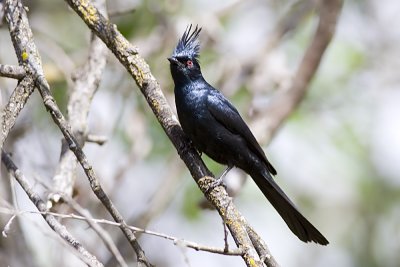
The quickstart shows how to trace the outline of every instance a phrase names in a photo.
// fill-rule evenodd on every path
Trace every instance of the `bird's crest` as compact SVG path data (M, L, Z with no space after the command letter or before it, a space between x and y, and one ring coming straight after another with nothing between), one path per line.
M190 58L197 59L199 55L200 44L199 43L198 37L200 32L202 28L199 28L197 24L195 28L192 32L192 24L190 24L186 29L184 33L178 43L172 55L174 57L188 57Z

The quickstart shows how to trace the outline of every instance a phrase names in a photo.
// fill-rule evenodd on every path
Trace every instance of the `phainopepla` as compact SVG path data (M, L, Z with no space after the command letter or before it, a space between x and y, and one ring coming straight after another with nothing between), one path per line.
M228 167L222 176L235 166L243 170L251 176L259 188L283 219L294 234L301 240L305 242L313 242L326 245L330 242L304 217L273 179L272 175L276 175L276 171L267 159L262 149L246 124L234 106L216 89L206 82L202 75L198 59L199 55L199 44L198 37L201 30L197 25L193 32L191 24L183 34L169 60L171 73L175 84L174 92L178 116L183 130L188 136L197 150L206 154L215 161Z

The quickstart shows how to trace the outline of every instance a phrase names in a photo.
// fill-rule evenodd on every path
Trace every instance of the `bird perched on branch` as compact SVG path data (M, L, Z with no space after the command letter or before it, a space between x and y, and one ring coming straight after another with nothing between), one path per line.
M293 203L271 177L277 173L266 157L261 147L235 107L216 89L206 82L202 74L198 58L200 45L198 39L201 29L197 26L192 30L191 24L183 34L170 58L170 68L175 87L174 91L178 116L183 130L190 139L197 150L206 154L218 163L227 165L227 168L221 176L220 180L232 167L237 167L249 174L262 192L284 220L292 232L301 240L305 242L313 242L324 245L329 243L327 239L300 213Z

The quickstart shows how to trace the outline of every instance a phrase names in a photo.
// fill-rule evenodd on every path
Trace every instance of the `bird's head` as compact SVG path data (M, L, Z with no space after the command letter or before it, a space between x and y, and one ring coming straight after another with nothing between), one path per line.
M199 51L200 47L198 37L201 30L197 25L192 32L192 25L189 25L182 36L172 54L168 59L170 62L170 67L172 76L174 80L175 84L187 82L195 80L201 76L201 71L198 59L199 55Z

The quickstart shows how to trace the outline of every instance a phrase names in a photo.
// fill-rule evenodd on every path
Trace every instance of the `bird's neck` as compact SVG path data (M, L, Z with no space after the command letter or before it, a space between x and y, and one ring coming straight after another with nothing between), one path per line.
M182 75L181 73L174 75L174 73L172 73L173 78L175 85L175 87L185 87L193 83L200 83L205 82L205 81L201 73L196 73L189 75Z
M208 84L202 76L201 76L194 80L190 80L187 82L180 82L183 80L179 80L179 83L175 82L175 87L174 91L175 93L175 97L182 98L182 99L186 97L204 89Z

